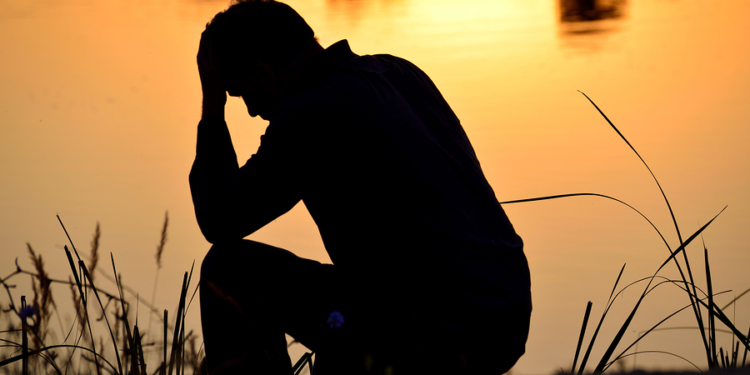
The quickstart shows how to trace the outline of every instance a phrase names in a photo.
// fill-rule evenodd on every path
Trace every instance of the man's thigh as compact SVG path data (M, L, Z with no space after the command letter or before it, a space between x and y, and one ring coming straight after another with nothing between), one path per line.
M341 283L334 266L299 257L286 250L253 241L244 240L235 242L214 245L204 259L201 271L201 287L209 290L229 302L251 326L257 326L274 331L282 331L291 335L296 339L311 348L318 346L322 335L328 334L331 329L338 328L341 324L342 311L348 309L336 287ZM327 323L332 317L335 321Z

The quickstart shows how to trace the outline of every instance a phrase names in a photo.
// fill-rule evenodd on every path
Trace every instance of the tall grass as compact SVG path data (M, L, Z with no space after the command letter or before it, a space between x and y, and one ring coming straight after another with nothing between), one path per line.
M170 326L167 309L161 313L132 292L130 298L149 306L150 315L156 315L163 325L163 337L146 338L136 321L131 321L131 304L116 268L114 255L110 254L113 275L109 278L116 292L110 292L101 287L101 280L94 277L99 260L99 240L101 233L98 223L93 237L89 262L82 260L62 221L58 218L73 251L65 244L64 251L73 275L66 280L51 279L45 269L43 259L28 244L28 251L34 267L34 272L23 269L16 259L16 270L0 280L8 298L8 307L3 309L2 317L8 322L7 329L0 332L7 337L0 339L1 352L0 369L6 374L39 374L43 373L68 374L128 374L135 375L158 374L164 375L185 374L190 367L193 373L199 373L203 362L202 349L196 349L197 336L191 331L186 333L184 320L197 288L187 297L193 270L185 272L180 293L180 302L174 314L175 322ZM55 315L60 316L52 292L52 284L69 285L75 316L73 323L66 329L62 329L64 338L58 343L49 345L50 319ZM31 276L33 303L28 305L26 296L20 296L21 305L17 306L12 291L15 286L11 282L24 275ZM167 238L168 215L165 219L156 256L159 267ZM94 333L104 329L109 337L107 346L101 336L97 342ZM152 359L152 367L147 366L146 358ZM171 342L167 335L172 332Z
M595 196L616 201L632 209L645 219L658 234L669 252L669 256L656 270L653 275L630 284L615 294L625 266L620 271L601 317L590 339L580 364L578 359L582 349L585 335L589 321L592 303L588 301L570 373L584 373L601 328L616 297L626 289L641 283L646 284L633 308L613 338L604 343L606 350L593 369L593 373L603 373L619 360L640 353L630 351L648 334L655 331L665 322L680 312L689 309L693 314L705 353L706 366L710 369L721 367L732 368L746 365L746 355L750 347L749 337L739 331L723 311L750 290L750 288L721 309L715 303L707 250L704 244L704 267L707 284L705 293L695 283L692 268L686 253L686 247L690 244L725 210L725 206L720 212L687 238L683 240L683 236L667 196L654 173L635 148L594 102L585 94L581 92L636 155L649 172L660 192L671 217L679 243L674 250L653 222L631 205L610 196L594 193L576 193L500 202L506 204L585 196ZM615 354L643 301L648 294L661 285L675 284L688 296L689 304L669 315L641 334L623 350ZM721 331L717 324L717 319L733 336L733 347L724 350L716 345L716 332ZM674 263L680 275L680 280L670 280L657 275L668 263ZM681 358L699 370L701 369L688 359L673 353L662 351L660 353ZM739 357L744 351L741 362ZM679 260L681 254L682 264Z
M172 313L174 321L170 326L168 310L159 311L137 294L124 287L116 267L114 255L110 254L112 276L102 273L113 285L115 292L102 289L99 278L94 284L94 273L99 261L99 240L101 233L98 222L91 244L91 251L88 263L82 260L62 221L57 217L73 251L64 245L65 256L71 269L71 276L66 280L51 279L45 269L43 259L28 244L28 250L35 271L26 271L16 262L16 270L0 280L8 296L8 308L3 308L1 318L7 320L8 328L0 333L6 336L0 339L0 371L6 374L39 374L44 373L65 374L162 375L205 374L205 359L202 342L193 331L186 331L185 318L198 290L197 286L189 293L194 267L184 273L178 306ZM53 315L60 316L52 292L51 284L67 285L70 289L75 316L73 323L63 331L64 338L60 343L48 344L49 322ZM146 337L137 323L131 320L131 302L133 298L149 308L149 326L154 316L163 326L160 337ZM31 277L33 304L27 304L25 295L20 297L21 305L16 307L12 291L15 285L9 283L24 275ZM167 240L168 217L166 213L160 239L156 252L157 272L154 283L158 280L158 271ZM312 373L312 353L305 353L294 366L293 373L299 375L307 364ZM95 340L95 333L103 329L109 337L109 344L101 337Z

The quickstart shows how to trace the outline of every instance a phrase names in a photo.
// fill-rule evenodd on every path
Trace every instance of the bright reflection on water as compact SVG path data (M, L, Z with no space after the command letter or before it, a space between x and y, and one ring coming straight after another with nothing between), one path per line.
M677 241L667 209L653 181L633 153L577 90L590 95L649 162L669 197L686 238L728 203L729 207L705 233L704 240L711 253L715 290L735 289L720 299L720 305L750 287L750 252L743 235L750 224L748 126L750 122L750 3L744 1L656 0L537 0L458 1L452 0L299 0L290 2L310 23L325 46L346 37L357 54L388 53L412 60L432 77L463 123L499 200L579 192L610 194L637 207L660 228L674 249ZM187 182L199 116L200 88L194 61L199 36L206 21L226 3L200 0L24 2L0 0L0 127L0 236L2 240L0 278L14 271L13 258L26 265L25 241L41 253L57 279L67 275L61 248L66 240L53 215L61 214L80 250L85 253L97 220L102 226L101 250L113 253L124 281L149 301L156 267L152 259L165 209L170 213L169 239L156 295L157 307L174 309L183 272L208 249L194 221ZM595 317L599 315L622 263L627 263L623 284L651 274L669 254L658 236L639 215L614 202L593 198L574 198L505 207L525 243L532 270L535 309L527 353L513 370L517 373L544 374L570 366L586 302L593 299ZM302 205L250 237L321 260L328 260L315 227ZM624 341L628 341L688 301L675 287L663 286L647 298ZM239 101L230 101L228 119L241 161L253 154L265 126L262 120L249 119ZM704 365L696 330L674 330L655 333L637 349L671 351ZM600 336L608 341L638 294L638 287L617 301ZM624 366L686 367L674 357L645 354L623 361ZM736 307L737 326L744 331L749 326L750 303L743 300ZM690 247L698 285L704 286L701 246ZM694 325L688 314L677 317L669 326ZM195 304L188 322L198 328L198 310ZM673 265L662 274L676 278ZM603 351L600 347L591 354L597 360Z

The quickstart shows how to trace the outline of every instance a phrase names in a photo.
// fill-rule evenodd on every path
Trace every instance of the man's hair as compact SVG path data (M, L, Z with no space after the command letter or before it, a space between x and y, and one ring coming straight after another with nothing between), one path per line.
M222 66L233 72L248 63L263 62L275 66L287 66L294 62L308 44L314 40L314 32L301 16L289 6L283 3L272 0L234 0L228 9L217 14L207 26L207 31L210 36L210 43L217 53Z

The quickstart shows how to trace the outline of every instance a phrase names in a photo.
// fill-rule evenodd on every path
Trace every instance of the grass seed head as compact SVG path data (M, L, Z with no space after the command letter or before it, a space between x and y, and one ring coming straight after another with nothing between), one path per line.
M168 216L168 212L169 211L165 212L165 217L163 227L161 234L160 242L157 248L156 257L157 267L161 269L161 260L163 252L167 239L167 231L169 219Z
M91 244L91 253L90 268L90 277L93 283L95 271L99 258L98 252L101 232L100 231L100 225L98 221L97 223L94 235Z
M50 308L55 305L51 289L51 281L48 274L45 269L43 260L41 254L37 255L34 251L30 244L26 244L36 272L36 277L32 277L32 289L34 294L33 305L37 307L39 312L39 321L34 326L36 333L33 337L34 343L37 349L41 348L44 340L48 332L48 325L51 315Z

